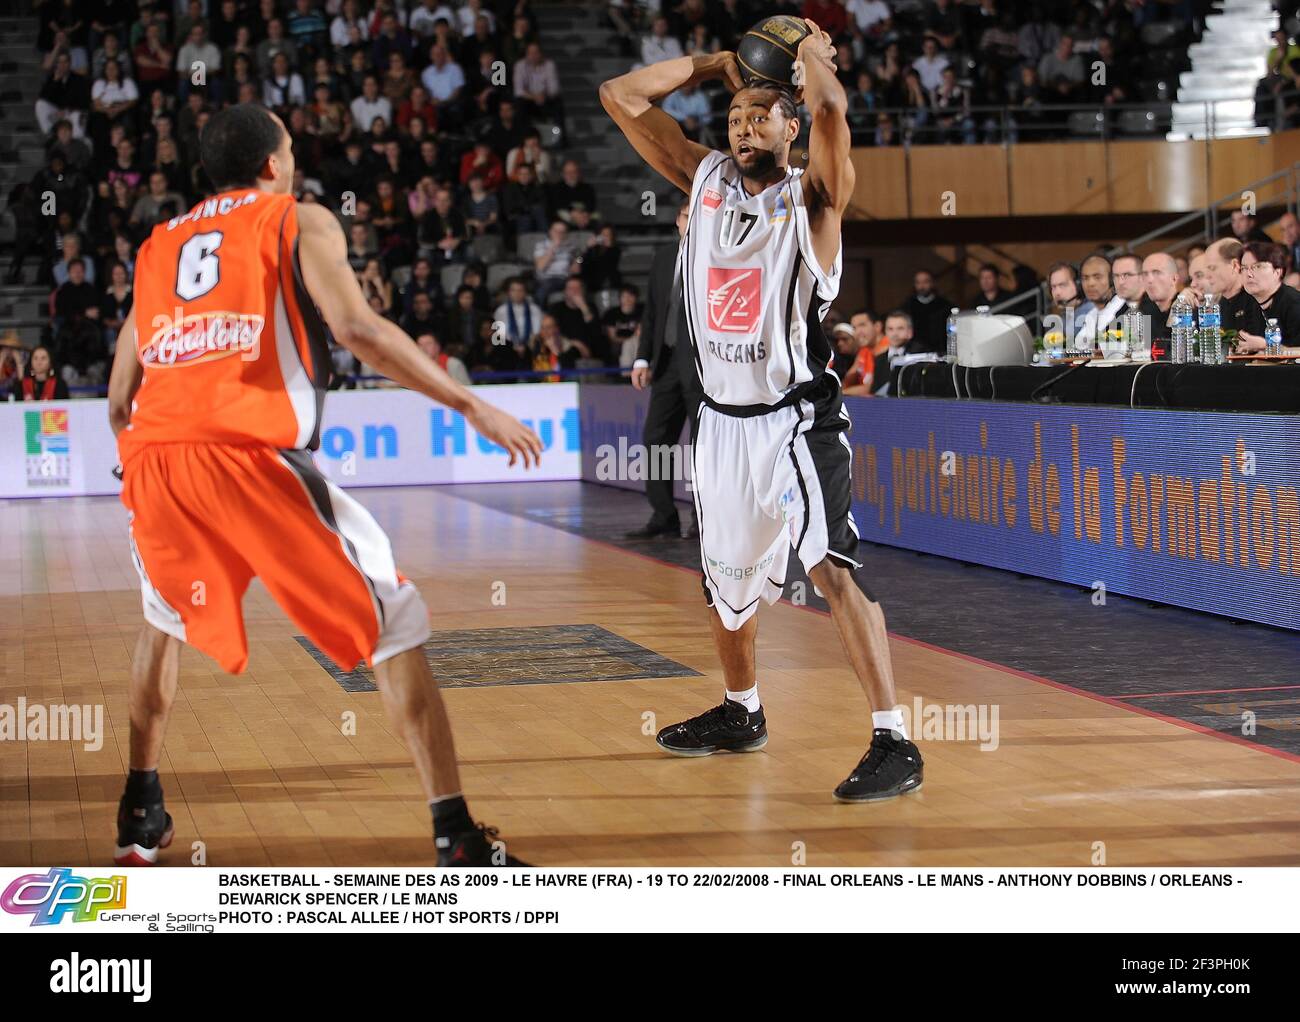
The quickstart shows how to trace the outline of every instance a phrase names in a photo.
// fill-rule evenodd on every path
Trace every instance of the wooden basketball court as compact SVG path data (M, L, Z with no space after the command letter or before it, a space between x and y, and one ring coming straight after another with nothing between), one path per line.
M712 651L698 575L455 497L454 488L391 488L357 493L390 534L401 570L416 580L431 608L436 636L456 632L443 644L458 681L446 689L471 809L509 839L512 851L541 865L853 865L882 866L1293 865L1300 862L1300 762L1137 712L1127 707L905 639L892 640L901 703L996 705L1000 727L997 749L982 752L977 741L921 741L927 780L921 793L878 805L840 805L829 794L867 747L871 718L827 616L785 603L760 612L759 683L773 738L761 753L683 761L658 751L654 731L719 702L723 682ZM377 691L349 690L297 640L297 630L256 584L245 602L252 660L245 676L229 676L187 648L161 774L177 837L161 864L229 866L431 864L429 813L404 750L388 728ZM114 497L0 501L0 702L104 704L106 734L98 752L70 742L0 741L0 865L109 865L128 740L126 693L130 654L141 620L140 598L125 536L125 511ZM560 680L577 662L601 680Z

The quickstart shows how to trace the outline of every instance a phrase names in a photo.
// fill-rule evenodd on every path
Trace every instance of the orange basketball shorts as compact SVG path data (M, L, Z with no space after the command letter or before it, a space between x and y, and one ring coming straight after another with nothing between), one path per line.
M141 581L145 618L150 624L208 654L230 673L241 673L247 665L248 651L241 601L252 578L259 577L277 603L312 642L341 667L350 671L363 659L373 666L403 651L422 645L429 633L427 609L415 586L396 570L388 538L367 510L320 474L307 451L258 446L176 443L140 447L124 465L122 500L129 512L132 552Z

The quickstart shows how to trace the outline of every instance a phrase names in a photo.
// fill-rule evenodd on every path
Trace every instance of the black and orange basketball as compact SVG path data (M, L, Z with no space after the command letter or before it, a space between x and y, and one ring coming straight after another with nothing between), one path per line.
M747 86L772 84L788 88L792 86L792 68L800 43L810 32L804 19L790 16L774 16L763 20L752 27L741 40L736 51L742 78Z

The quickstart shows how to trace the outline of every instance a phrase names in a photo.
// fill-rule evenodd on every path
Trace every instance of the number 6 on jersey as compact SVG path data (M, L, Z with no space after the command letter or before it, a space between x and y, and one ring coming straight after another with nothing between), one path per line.
M182 300L194 300L211 291L220 281L219 262L217 252L223 242L223 233L218 230L194 235L180 247L175 292Z

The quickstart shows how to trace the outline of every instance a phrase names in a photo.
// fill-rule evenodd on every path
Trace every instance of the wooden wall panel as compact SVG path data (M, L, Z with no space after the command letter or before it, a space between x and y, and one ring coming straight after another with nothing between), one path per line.
M1108 180L1105 144L1099 141L1081 141L1073 143L1020 144L1009 148L1011 190L1010 203L1012 215L1072 215L1109 212Z
M1109 143L1107 147L1110 211L1117 213L1142 212L1186 212L1204 205L1209 198L1206 188L1206 143L1199 141L1172 142L1161 140L1136 140Z
M874 219L908 219L909 213L906 155L902 147L860 148L852 150L851 157L856 173L856 182L853 197L845 215L847 219L869 220Z
M1007 174L1007 150L1001 145L954 145L950 146L916 146L910 153L911 183L911 206L913 218L938 218L949 215L960 217L1010 216ZM951 192L952 212L947 211L945 204L947 194Z

